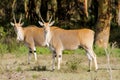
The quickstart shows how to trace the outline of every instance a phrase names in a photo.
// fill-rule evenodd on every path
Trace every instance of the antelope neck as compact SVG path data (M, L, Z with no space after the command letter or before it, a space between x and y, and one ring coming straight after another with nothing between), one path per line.
M24 32L22 27L17 27L19 28L16 28L17 40L22 41L24 40Z

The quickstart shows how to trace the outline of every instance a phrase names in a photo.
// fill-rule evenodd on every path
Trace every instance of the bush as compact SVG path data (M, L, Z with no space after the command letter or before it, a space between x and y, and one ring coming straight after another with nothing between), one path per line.
M4 29L1 25L0 27L0 39L2 39L6 36L6 32L5 34Z
M104 49L105 48L101 48L97 46L96 45L94 51L97 56L105 56L106 55Z
M22 69L19 65L16 70L17 72L21 72L22 70Z
M0 43L0 54L7 53L8 52L7 48L8 50L8 46L5 44Z
M67 62L66 63L66 64L68 68L67 69L72 72L77 72L79 67L80 67L81 60L78 58L74 56L72 56L74 57Z

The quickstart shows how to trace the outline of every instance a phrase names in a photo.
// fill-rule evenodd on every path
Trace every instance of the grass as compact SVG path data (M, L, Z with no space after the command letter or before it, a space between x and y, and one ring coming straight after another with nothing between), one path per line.
M22 71L22 69L19 65L16 70L18 72Z
M34 79L36 79L40 76L37 74L33 73L32 78Z
M81 61L83 61L75 56L74 55L71 59L66 62L66 65L68 69L68 71L73 72L77 72L81 64Z
M61 70L59 70L51 71L51 59L52 55L48 54L38 54L38 59L39 59L37 64L33 62L29 65L27 65L26 60L26 56L23 55L16 58L15 54L4 54L2 58L0 58L0 66L2 70L0 70L0 80L8 80L9 78L15 80L19 79L22 80L40 80L44 79L51 80L109 80L109 75L106 69L106 58L107 57L103 56L98 57L98 64L100 68L101 69L96 72L92 71L91 72L87 72L88 66L88 61L85 55L80 54L76 53L74 54L63 54L63 61L61 65ZM113 80L119 80L120 78L119 73L120 75L120 69L117 69L116 70L112 70L112 74L114 74L113 76ZM119 66L116 68L119 68L120 67L119 60L118 62L119 57L115 57L115 59L113 58L111 58L111 64L114 69L117 64ZM118 60L115 60L116 59Z
M120 57L120 49L119 48L115 48L115 50L114 48L112 52L113 54L112 55L116 57Z
M27 65L27 56L28 50L26 46L25 47L23 43L17 43L13 38L13 42L9 43L9 39L8 42L9 44L4 43L6 42L0 43L0 80L7 80L10 78L16 80L19 78L20 80L24 79L25 80L40 80L44 79L49 80L109 80L109 75L106 69L106 56L104 50L104 49L96 47L95 46L94 50L97 56L98 64L99 68L98 72L90 71L92 72L87 72L88 68L88 60L86 56L85 51L82 49L72 50L74 51L65 50L63 53L63 60L61 66L61 70L59 70L51 71L51 66L52 56L51 52L48 48L42 47L37 47L38 61L37 65L34 61L34 59L32 60L30 65ZM119 73L120 75L120 63L119 65L120 59L120 49L116 47L112 50L110 57L112 69L113 79L115 80L119 80L120 78ZM94 67L93 68L94 70ZM7 75L9 76L6 76Z
M36 49L38 54L47 54L51 53L50 49L49 49L45 47L37 47Z
M0 43L0 52L1 56L3 53L7 53L8 52L7 48L9 47L5 44Z
M0 55L2 55L6 53L12 53L17 55L15 56L19 56L18 57L22 55L25 55L29 52L27 47L22 43L24 42L17 43L15 38L10 38L12 39L6 38L8 39L4 38L6 39L1 38L0 41L1 41L0 46ZM65 50L64 49L63 54L69 54L78 53L84 55L85 55L85 51L84 50L80 48L81 49L71 50ZM38 54L47 54L51 53L50 49L49 49L45 47L36 47L37 53ZM104 49L102 48L100 48L96 46L95 45L94 50L97 56L105 56L106 55ZM112 52L113 52L115 57L115 55L119 57L120 57L120 53L119 55L120 51L120 49L116 47L115 47Z

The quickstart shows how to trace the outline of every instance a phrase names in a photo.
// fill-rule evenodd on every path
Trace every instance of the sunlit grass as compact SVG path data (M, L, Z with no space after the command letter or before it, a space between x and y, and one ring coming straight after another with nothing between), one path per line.
M50 49L46 47L36 47L36 50L38 54L47 54L51 53Z
M0 54L7 53L8 52L7 48L9 47L5 44L0 43Z
M78 49L78 52L73 54L63 54L63 60L61 65L61 69L59 70L57 70L57 64L55 71L50 71L52 70L51 66L51 58L52 56L50 54L46 55L47 54L42 54L42 55L38 53L38 64L34 63L34 61L29 64L29 66L26 62L26 56L24 56L24 55L17 58L13 55L16 55L16 53L10 54L6 54L1 58L0 59L0 75L3 76L1 80L5 80L9 78L9 76L5 76L9 74L12 79L14 79L14 76L17 76L17 79L23 79L24 76L25 80L40 80L44 79L55 80L109 80L109 76L107 72L106 65L106 57L99 56L98 59L98 64L101 69L96 72L94 71L94 67L91 72L87 72L88 68L88 60L86 56L87 55L80 54ZM115 69L119 69L119 63L118 59L120 58L113 59L115 58L111 58L111 64ZM119 70L112 70L113 75L114 73L113 78L115 80L119 80L120 78L119 76L120 72ZM27 49L26 47L22 47L23 49ZM117 63L118 67L115 66ZM76 52L75 50L74 52Z
M4 39L6 40L1 39L0 42L1 40L0 47L0 55L7 54L5 53L10 53L14 54L18 57L22 55L27 55L29 51L27 47L25 46L23 42L18 43L18 41L17 43L15 38L11 39ZM82 55L86 55L86 53L84 49L80 48L81 49L71 50L65 50L64 49L63 54L72 54L77 53ZM50 49L46 47L36 47L37 54L48 54L52 53ZM94 52L95 52L97 56L105 56L106 55L104 49L102 48L100 48L96 46L94 48ZM112 55L119 57L120 57L120 53L119 55L120 51L120 49L116 47L112 49L112 53L114 53ZM109 48L111 48L110 46Z
M116 57L120 57L120 49L118 48L116 48L112 50L112 54L113 52L112 56L113 55Z

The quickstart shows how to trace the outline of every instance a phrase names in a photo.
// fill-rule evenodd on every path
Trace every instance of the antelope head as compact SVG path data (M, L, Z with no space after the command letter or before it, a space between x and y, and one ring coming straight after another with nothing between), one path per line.
M17 35L17 40L19 41L23 41L24 39L24 34L22 26L23 26L24 22L21 23L22 18L22 14L21 16L18 23L16 21L15 16L13 16L14 22L15 23L11 22L10 23L14 28L15 31Z
M51 35L50 28L54 23L56 21L52 21L51 23L52 17L51 18L48 22L46 22L41 18L43 17L40 17L42 21L43 22L39 21L37 22L43 27L44 31L45 43L45 45L49 46L49 43L51 39Z

